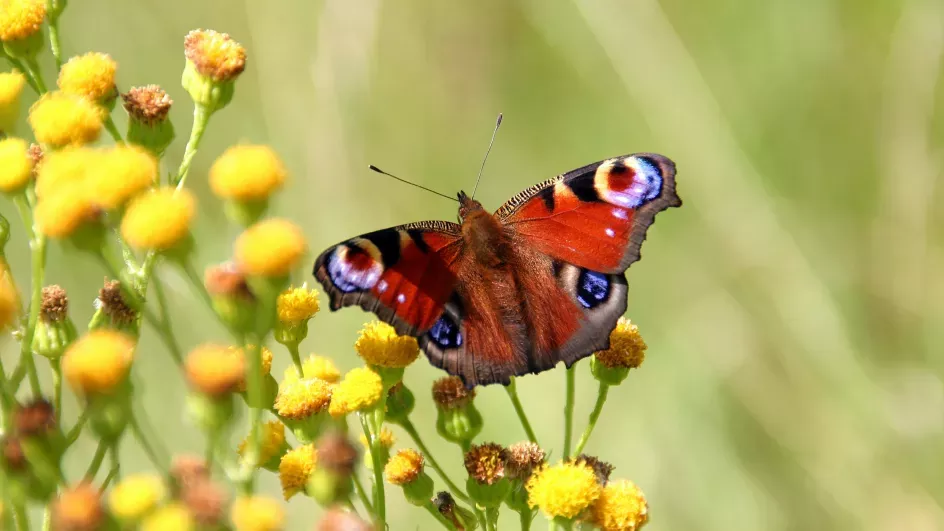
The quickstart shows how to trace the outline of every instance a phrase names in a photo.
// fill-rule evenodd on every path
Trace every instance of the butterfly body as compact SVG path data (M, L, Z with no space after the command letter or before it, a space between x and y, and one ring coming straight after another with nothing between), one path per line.
M642 154L611 159L580 168L525 190L492 214L464 193L459 193L459 224L436 221L407 224L353 238L325 250L315 262L314 274L330 295L332 309L357 304L393 325L399 333L415 336L433 364L461 377L468 386L510 381L510 376L541 372L563 361L567 366L597 350L607 348L609 333L626 308L625 269L639 257L639 248L657 211L682 204L675 193L674 164L662 155Z

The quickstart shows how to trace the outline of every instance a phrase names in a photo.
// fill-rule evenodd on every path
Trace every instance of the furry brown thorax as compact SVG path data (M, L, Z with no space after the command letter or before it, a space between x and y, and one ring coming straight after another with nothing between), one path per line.
M483 265L493 266L505 262L507 258L504 254L503 249L508 243L500 221L492 214L486 211L479 202L471 198L464 192L459 192L458 196L460 204L458 211L461 224L462 237L477 262Z

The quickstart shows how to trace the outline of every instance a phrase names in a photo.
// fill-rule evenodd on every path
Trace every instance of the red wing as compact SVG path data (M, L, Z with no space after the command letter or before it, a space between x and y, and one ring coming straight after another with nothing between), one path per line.
M438 319L457 286L454 265L461 247L461 228L452 222L428 221L400 226L368 233L333 246L322 253L315 262L314 274L330 297L332 310L351 305L358 305L394 326L399 334L416 336L425 333Z
M499 219L538 250L555 259L598 272L610 274L621 273L640 257L640 247L656 214L669 207L682 205L675 191L675 165L669 158L654 154L633 154L588 165L529 188L511 199L496 212Z

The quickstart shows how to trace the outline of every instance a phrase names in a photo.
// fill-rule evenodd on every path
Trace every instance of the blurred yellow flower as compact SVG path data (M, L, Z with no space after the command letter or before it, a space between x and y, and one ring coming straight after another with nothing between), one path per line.
M58 86L62 92L87 98L93 101L101 102L116 97L115 77L117 68L117 64L108 54L92 52L84 55L70 58L62 67L59 73Z
M317 454L313 445L309 444L294 449L286 453L282 458L279 467L279 476L284 498L287 500L304 489L317 463Z
M90 175L96 171L104 165L104 150L85 147L66 147L43 155L42 159L37 168L36 189L37 196L41 199L60 192L65 193L87 192L88 188L86 184Z
M379 439L382 447L388 450L392 448L396 441L395 436L391 430L385 426L382 427ZM362 432L359 437L359 441L364 448L369 451L369 442L366 436Z
M0 329L4 329L12 325L16 322L19 310L19 296L9 271L4 266L0 266Z
M32 173L33 165L28 153L29 146L27 142L21 139L11 137L0 140L0 191L7 193L14 193L23 190L28 183Z
M269 461L280 453L286 442L285 435L285 427L280 421L270 421L263 424L261 441L258 460L255 466L261 466ZM240 456L245 457L249 441L249 435L238 445L238 452Z
M314 378L307 378L288 381L283 381L275 400L274 406L279 415L288 419L300 420L323 411L332 401L332 388L326 381Z
M405 367L415 361L419 353L419 347L415 338L408 336L399 336L391 325L381 321L373 321L366 324L360 333L355 345L355 350L368 365L396 368Z
M340 379L340 372L334 362L329 358L312 354L307 359L302 362L303 373L305 378L316 378L324 381L330 384L336 384ZM284 371L283 384L289 381L299 379L297 369L293 366L289 366Z
M592 469L581 464L570 462L536 470L526 484L528 495L528 502L531 507L537 506L550 518L560 517L568 519L574 518L591 505L601 494L602 488L597 481L596 475Z
M279 321L285 324L296 324L304 322L312 318L320 309L317 290L308 288L306 284L300 287L287 289L280 294L277 300L277 313Z
M245 374L244 358L232 355L228 348L216 345L207 344L198 347L189 353L185 362L185 370L189 384L201 392L213 396L220 396L234 391L243 379Z
M117 209L133 196L154 185L158 178L158 161L150 152L141 147L127 144L122 144L100 151L99 166L87 174L88 184L97 205L106 210Z
M240 497L235 500L232 509L232 520L236 531L277 531L283 528L285 517L283 508L276 500L261 496L253 496L249 497Z
M141 531L193 531L196 527L194 520L190 513L184 505L178 502L162 506L145 518L141 527Z
M176 190L172 187L166 187L137 196L128 206L121 223L121 233L129 245L138 249L166 250L174 246L188 234L190 223L194 215L195 203L193 195L186 189Z
M92 530L99 529L105 522L106 516L101 501L99 490L89 483L83 482L64 490L53 504L52 511L52 525L54 529L81 530Z
M590 511L590 521L603 531L635 531L643 526L648 520L648 507L646 499L642 491L633 483L627 480L618 480L609 483L604 487L600 496L593 504Z
M368 368L355 368L347 373L342 381L337 385L331 398L329 413L334 417L339 417L351 412L366 409L378 403L383 393L383 387L381 377L376 373Z
M59 239L68 237L84 222L96 220L97 212L86 191L75 187L67 193L58 193L38 201L34 215L39 231L43 234L51 238Z
M250 275L277 277L288 275L299 262L306 250L304 237L300 229L290 221L279 219L268 219L255 224L244 231L235 241L235 261L242 270Z
M115 389L127 376L132 361L135 344L132 338L121 333L104 329L90 332L76 341L67 349L62 362L62 368L66 379L76 392L84 395L88 394L107 393Z
M38 142L56 147L85 144L98 139L103 123L102 110L90 100L61 92L51 92L42 96L29 110L29 121Z
M245 49L227 34L209 30L193 30L185 37L185 55L188 60L193 63L199 73L218 82L228 81L236 78L245 69L246 55Z
M284 183L288 172L277 154L268 146L254 145L231 146L215 161L210 170L209 176L211 189L218 197L240 201L256 201L266 199Z
M412 482L423 472L424 464L423 456L413 449L402 449L392 456L384 468L384 474L387 481L392 484L397 485L404 485Z
M647 346L639 332L638 327L628 319L620 317L615 328L610 335L610 348L606 350L595 353L596 361L609 368L621 367L632 368L639 367L644 359Z
M261 357L262 376L266 376L270 374L273 360L273 353L266 347L264 346L259 349L250 349L254 352L258 352ZM246 371L248 375L248 365L249 361L245 359L245 350L241 347L229 347L229 351L231 355L237 356L245 360ZM238 393L247 391L245 375L237 388Z
M113 515L122 520L137 520L157 506L166 497L166 489L162 480L159 476L150 474L137 474L126 477L111 489L109 496L109 506Z
M15 71L0 73L0 131L4 131L8 133L13 129L19 119L20 103L20 97L27 78L21 73Z
M42 0L0 0L0 41L6 42L24 39L39 31L46 15L46 2Z

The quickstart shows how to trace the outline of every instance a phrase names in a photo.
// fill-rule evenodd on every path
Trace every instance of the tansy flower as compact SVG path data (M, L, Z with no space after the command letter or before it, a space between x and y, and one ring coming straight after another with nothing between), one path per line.
M470 476L478 483L492 485L505 477L505 463L507 456L507 452L501 445L494 443L487 443L479 445L472 445L469 451L464 455L464 465Z
M226 492L215 483L206 478L201 480L193 481L185 485L180 489L179 498L186 508L199 529L217 529L222 521L227 501Z
M25 39L39 31L46 14L46 2L42 0L0 0L0 41L7 42Z
M526 480L531 474L533 470L544 464L545 458L545 452L536 444L529 441L525 441L510 445L507 450L507 458L505 464L506 473L509 478Z
M63 491L53 505L53 528L62 530L91 531L99 529L104 523L106 515L102 506L98 489L89 483L84 482Z
M245 68L246 53L244 48L227 34L209 30L193 30L185 37L185 56L196 68L199 73L218 82L229 81L236 78Z
M269 146L242 145L229 148L215 161L210 170L209 176L211 189L218 197L240 201L259 201L267 198L284 183L287 173L285 166L274 151Z
M108 500L110 509L113 515L122 520L137 520L157 506L166 497L166 489L161 478L155 475L147 474L137 474L126 477L111 489Z
M261 372L262 376L270 375L273 358L273 354L269 348L264 346L259 349L252 348L251 351L258 353L261 357ZM238 356L245 360L245 350L241 347L229 347L229 351L231 355ZM247 384L245 376L236 389L239 392L245 392L247 389ZM244 364L246 368L247 374L249 369L247 360Z
M340 476L345 477L350 477L354 472L354 467L358 454L357 450L344 435L336 432L331 432L320 437L316 443L316 451L319 458L319 465L322 470L327 470Z
M62 321L67 315L68 311L68 297L66 291L59 285L44 286L41 293L42 295L41 301L40 318L48 322Z
M531 507L537 506L550 518L560 517L570 519L577 516L594 502L601 494L602 488L597 481L596 475L593 470L588 467L574 463L562 463L551 467L547 467L534 472L526 484L528 495L528 502Z
M419 348L415 338L408 336L399 336L391 325L380 321L372 321L363 327L355 344L355 349L368 365L397 368L405 367L415 361L419 353Z
M279 415L285 418L293 420L301 420L323 411L332 401L332 390L329 384L323 380L312 378L306 378L282 382L275 400L274 406Z
M384 474L387 481L392 484L397 485L404 485L416 480L423 471L424 465L424 460L422 455L412 449L402 449L392 456L384 468Z
M258 460L255 466L260 466L268 462L279 454L285 445L285 427L280 421L270 421L263 424L261 442L259 449L259 453ZM238 452L240 456L245 457L249 442L249 435L238 445Z
M14 324L17 319L19 308L19 300L17 291L8 272L4 268L0 267L0 329L3 329Z
M620 317L615 328L610 335L610 349L594 353L596 361L609 368L623 367L632 368L639 367L644 359L647 346L639 332L638 327L628 319Z
M28 183L32 174L33 164L28 155L28 143L22 139L14 138L0 139L0 191L7 193L13 193L21 191Z
M593 470L596 475L598 483L603 486L607 485L609 478L615 467L611 464L591 455L581 454L574 458L569 460L567 460L577 464L585 466Z
M268 219L255 224L244 231L235 242L235 260L241 269L250 275L277 277L288 275L301 259L306 250L306 245L301 230L294 224L284 219Z
M121 232L127 243L136 249L165 250L174 246L188 234L190 223L194 215L195 199L189 190L185 189L176 190L172 187L165 187L139 196L130 203L121 223Z
M84 55L71 58L63 65L59 73L58 86L62 92L87 98L93 101L101 102L115 97L116 93L115 78L117 63L107 54L93 52Z
M220 396L233 391L243 379L245 374L244 358L231 355L226 347L214 345L203 345L191 351L185 362L185 371L190 385L203 393L213 396Z
M132 361L135 344L131 338L118 332L101 329L89 333L76 341L67 350L61 363L66 379L76 392L84 395L110 392L126 379Z
M83 223L93 221L97 218L98 212L92 203L87 192L76 188L68 193L55 194L38 201L34 215L39 231L50 238L60 239L68 237Z
M278 296L277 303L277 312L278 318L282 323L289 324L297 324L311 319L319 310L318 292L314 289L308 289L307 284L300 287L287 289Z
M15 71L0 73L0 131L10 132L17 122L19 117L20 106L19 102L26 79L22 73Z
M627 480L617 480L604 487L601 494L591 507L590 512L590 521L604 531L635 531L643 526L648 520L648 508L646 499L642 491L633 483Z
M126 144L121 144L102 152L102 159L88 178L88 185L92 192L96 204L106 210L113 210L121 206L129 199L154 184L158 177L158 163L156 158L148 151L138 146Z
M117 280L109 280L106 278L102 287L96 300L96 307L100 307L112 324L121 327L131 324L137 317L137 312L128 305L122 292L121 282Z
M141 527L141 531L192 531L196 526L193 518L185 506L178 502L163 506L150 514L143 522Z
M259 496L240 497L235 500L232 509L232 520L236 531L276 531L283 528L285 516L283 508L277 501L267 497Z
M312 354L305 360L302 363L303 374L305 378L316 378L331 384L337 383L340 379L340 372L334 362L329 358ZM284 371L283 385L286 382L299 379L297 369L293 366L289 366Z
M279 467L279 475L284 497L287 500L305 488L306 484L314 469L317 462L317 454L313 446L309 444L294 449L286 453L282 458Z
M157 85L148 85L140 87L132 87L127 94L122 94L123 106L131 118L150 126L155 125L166 120L173 101L165 91Z
M343 380L337 385L332 396L328 412L334 417L339 417L351 412L366 409L377 403L381 398L383 390L382 380L378 374L368 368L355 368L346 374Z
M105 155L103 150L86 147L67 147L43 155L41 162L36 169L36 194L41 199L57 194L72 195L87 191L87 184L90 180L90 176L103 167Z
M432 394L434 402L441 408L449 410L460 408L466 405L474 399L475 394L475 390L466 388L461 379L455 376L447 376L434 381L432 388Z
M388 450L395 444L395 436L391 430L385 426L381 430L379 440L382 447ZM369 451L370 444L366 436L363 433L359 436L359 440L363 447Z
M56 147L90 143L98 138L103 124L102 110L95 104L84 98L60 92L52 92L43 95L29 110L29 121L38 142Z

